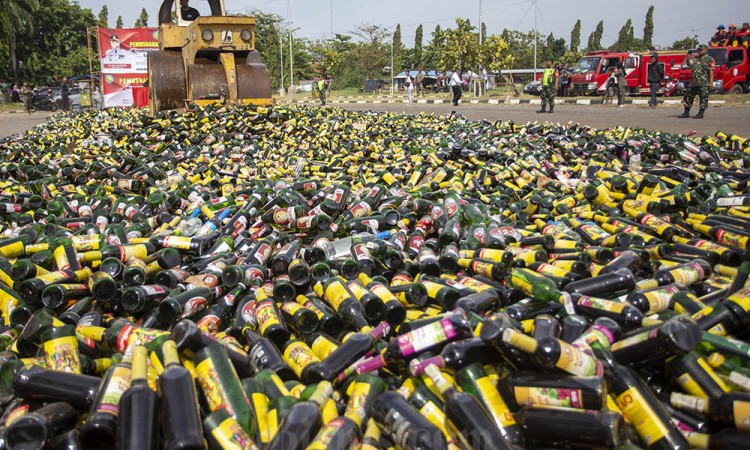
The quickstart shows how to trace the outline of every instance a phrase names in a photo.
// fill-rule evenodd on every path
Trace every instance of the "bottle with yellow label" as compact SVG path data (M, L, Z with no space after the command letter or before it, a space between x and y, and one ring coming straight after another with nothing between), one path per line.
M255 423L252 412L249 407L249 401L246 396L237 373L232 365L225 345L217 343L207 346L195 354L194 360L198 381L212 413L221 408L227 408L228 412L234 416L243 429L251 435L255 434Z
M673 392L670 396L670 402L675 408L691 411L700 412L706 414L710 422L716 425L727 427L733 427L746 432L750 431L750 394L743 392L728 392L717 398L712 398L700 397Z
M75 327L70 325L65 325L46 329L41 334L42 342L47 368L51 370L80 374L81 372L81 365L79 353L78 344L75 333Z
M132 353L128 352L121 362L111 367L103 378L96 398L93 403L86 420L79 432L79 438L82 446L89 448L101 446L114 448L117 437L117 428L121 397L130 386L131 382L131 365Z
M181 365L176 345L171 341L166 341L163 345L165 369L158 378L158 390L161 401L159 411L160 423L164 439L164 445L169 448L177 448L195 450L204 450L207 446L204 438L197 395L194 380L186 368Z
M712 367L708 364L706 360L698 355L694 352L690 352L685 355L674 357L666 363L665 372L670 377L688 394L715 399L730 391L730 388L721 380Z
M317 434L323 424L321 409L333 392L333 387L329 381L320 381L311 395L307 400L295 403L281 423L278 430L273 438L265 448L267 450L304 450Z
M372 403L372 420L376 422L390 438L395 443L401 448L405 450L429 449L440 450L449 448L445 437L441 431L425 417L425 414L419 411L405 400L399 392L389 391L382 394Z
M671 421L669 415L657 398L641 378L631 369L616 363L608 372L608 378L611 394L624 417L634 428L648 449L679 450L688 450L690 446L682 434Z
M513 448L511 444L490 415L484 408L476 397L468 393L458 391L443 375L438 367L434 365L430 365L425 368L425 373L433 382L443 398L445 403L445 412L449 425L457 434L461 438L462 444L469 448L485 450L500 450L505 449L509 450Z
M117 436L117 448L128 450L158 450L159 435L158 412L158 394L148 385L148 350L142 346L136 346L133 351L131 366L131 385L124 393L120 401L120 410L118 415Z

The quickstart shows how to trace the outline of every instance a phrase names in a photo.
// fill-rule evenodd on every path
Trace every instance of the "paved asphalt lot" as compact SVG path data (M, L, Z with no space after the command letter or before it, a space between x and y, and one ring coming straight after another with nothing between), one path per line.
M676 118L682 111L682 107L674 105L661 105L655 109L640 105L627 105L622 108L600 105L557 105L553 114L537 114L538 105L529 105L463 104L456 108L449 103L444 104L366 103L341 103L330 106L356 110L389 111L410 114L422 112L446 115L455 110L469 119L512 120L519 124L531 121L544 121L564 123L574 122L599 128L609 128L617 126L641 127L676 133L687 133L694 132L698 135L713 135L719 130L732 133L743 137L750 137L750 106L733 106L725 105L709 107L704 120L680 119ZM0 137L24 131L38 124L45 122L50 112L36 112L30 115L23 113L8 113L0 114ZM691 112L695 114L698 110L694 108Z

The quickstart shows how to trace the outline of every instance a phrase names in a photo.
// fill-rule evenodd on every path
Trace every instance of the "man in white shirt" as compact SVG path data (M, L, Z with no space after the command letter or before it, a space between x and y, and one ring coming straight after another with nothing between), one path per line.
M454 69L454 70L451 78L449 84L451 87L453 94L453 105L458 107L458 103L462 95L462 81L460 72L458 68Z

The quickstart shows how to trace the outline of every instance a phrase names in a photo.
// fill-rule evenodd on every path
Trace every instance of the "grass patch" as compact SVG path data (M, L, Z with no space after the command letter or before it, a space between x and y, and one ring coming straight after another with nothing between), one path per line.
M24 109L24 104L22 103L0 103L0 112L21 111L25 110Z

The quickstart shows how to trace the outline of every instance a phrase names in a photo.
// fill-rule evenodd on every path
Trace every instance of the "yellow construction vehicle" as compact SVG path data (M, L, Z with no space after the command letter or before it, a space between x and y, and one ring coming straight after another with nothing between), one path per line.
M148 81L150 110L153 115L158 111L182 108L189 102L200 105L219 103L226 104L243 104L270 105L274 103L267 68L255 46L255 17L225 16L223 0L207 0L211 15L199 16L197 10L188 7L187 0L164 0L159 11L159 51L148 52Z

